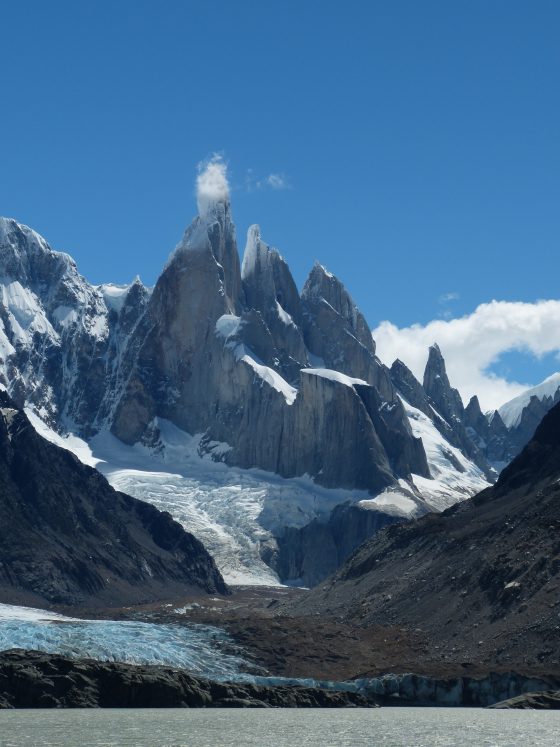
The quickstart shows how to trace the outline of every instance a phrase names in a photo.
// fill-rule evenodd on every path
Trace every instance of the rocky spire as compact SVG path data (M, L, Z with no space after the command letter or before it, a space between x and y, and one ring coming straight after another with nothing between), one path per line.
M307 279L302 292L302 301L308 308L328 304L339 316L345 327L355 338L361 344L373 355L375 351L375 346L368 323L341 281L316 261Z
M223 293L231 313L238 313L242 305L242 291L240 265L236 239L236 230L232 219L228 184L225 164L218 158L213 158L200 172L197 178L197 197L198 215L187 229L182 239L169 260L168 265L181 259L182 265L180 269L188 271L191 265L201 265L201 260L189 259L188 253L209 252L223 286Z
M445 361L438 345L434 344L429 349L429 355L424 374L423 385L427 394L433 401L437 409L450 425L455 421L463 421L464 407L459 392L451 386L446 371Z
M430 406L429 399L423 387L410 370L400 359L396 359L392 365L390 371L392 382L408 403L425 414L431 419L433 418L433 412Z
M302 313L300 297L287 263L277 250L271 247L262 240L259 225L252 225L248 230L246 247L244 253L241 273L247 306L259 310L269 317L271 311L274 319L280 317L285 324L289 324L288 314L296 325L300 325Z
M423 385L432 405L450 428L450 433L445 435L452 444L461 449L466 456L475 462L489 480L494 481L496 474L490 466L481 449L481 442L478 434L469 433L467 420L462 400L458 391L451 386L446 371L445 361L438 345L434 344L429 350L429 356L424 375ZM471 416L476 408L476 403L471 403Z

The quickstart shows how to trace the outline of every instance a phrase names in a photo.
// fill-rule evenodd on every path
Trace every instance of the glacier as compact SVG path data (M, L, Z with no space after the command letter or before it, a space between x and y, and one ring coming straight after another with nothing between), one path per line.
M287 526L301 527L316 518L327 518L334 506L348 500L359 501L369 497L367 492L324 488L306 477L288 479L260 470L234 468L213 460L210 454L199 455L200 436L190 436L162 418L157 421L163 439L157 447L127 446L108 432L99 433L89 443L74 435L62 436L47 426L29 407L26 414L38 432L47 439L72 452L84 463L99 470L115 489L151 503L161 510L167 511L190 532L200 539L213 557L226 582L231 585L281 585L278 576L261 558L259 549ZM214 450L223 450L224 444L216 444Z
M41 435L72 452L83 462L98 469L116 489L148 502L169 513L205 545L229 585L281 586L278 576L261 558L262 547L274 547L274 537L281 536L285 526L301 528L316 518L326 521L335 506L348 501L389 514L411 518L431 510L441 511L459 500L463 500L487 485L480 471L457 450L453 450L456 459L461 459L465 473L458 473L446 457L451 447L422 413L405 403L413 428L424 439L433 464L438 466L433 481L413 475L414 485L400 479L398 485L373 497L365 491L324 488L308 477L286 478L262 470L231 467L212 459L212 453L200 453L201 436L191 436L163 419L156 419L161 440L154 446L126 445L105 430L87 442L74 435L62 436L47 426L30 408L25 409L27 416ZM219 454L228 445L216 443L211 449Z
M0 604L0 651L15 649L35 650L77 658L90 658L102 661L110 661L141 665L163 665L187 669L193 674L214 679L230 679L250 666L240 654L234 652L234 643L221 628L193 623L163 624L135 621L84 620L38 609Z

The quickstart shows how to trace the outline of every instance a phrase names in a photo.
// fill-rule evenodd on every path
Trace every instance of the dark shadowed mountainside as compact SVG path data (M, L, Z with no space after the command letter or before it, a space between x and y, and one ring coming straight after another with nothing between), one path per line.
M71 453L52 444L37 434L24 413L16 408L6 393L0 391L0 600L4 602L116 605L167 598L188 592L225 593L227 589L213 560L200 542L186 531L168 515L145 503L115 491L95 469L85 466Z
M332 615L351 623L362 625L379 624L402 625L427 634L443 663L459 663L467 669L474 662L496 666L544 666L555 672L560 665L560 406L556 406L546 415L531 441L500 477L496 485L438 515L429 515L415 522L397 525L384 530L363 545L330 580L310 592L292 607L291 613Z

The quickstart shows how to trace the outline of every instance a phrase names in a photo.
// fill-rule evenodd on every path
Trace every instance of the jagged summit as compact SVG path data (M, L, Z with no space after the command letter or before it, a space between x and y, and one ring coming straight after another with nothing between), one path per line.
M43 237L31 228L13 219L0 217L0 253L3 275L22 281L33 282L40 273L48 268L48 272L58 277L66 273L72 274L77 273L76 264L71 256L63 252L54 251Z
M447 421L461 420L464 407L459 392L451 386L447 375L445 361L438 345L434 343L429 349L429 355L424 374L423 385L426 392L436 403L439 410Z
M285 259L262 240L258 226L251 227L241 271L224 162L214 157L197 176L198 215L189 226L151 293L135 285L125 288L107 284L93 288L75 273L81 301L52 308L42 296L37 303L53 328L52 365L31 364L39 379L32 385L27 373L13 390L22 402L31 402L41 414L48 410L50 423L70 422L73 429L88 436L106 427L127 444L157 441L157 422L160 417L191 434L205 434L200 445L224 443L220 453L226 462L244 467L258 467L290 477L307 474L328 485L377 491L398 478L410 479L412 473L429 475L421 442L414 436L386 369L375 356L375 348L367 322L340 281L317 263L300 297ZM332 432L345 433L346 456L340 461L340 446ZM13 244L26 256L25 235L16 235ZM361 389L346 385L347 377L367 382ZM30 335L27 344L41 356L44 351ZM52 297L52 283L42 276L42 285ZM64 325L64 339L58 334L53 319ZM15 362L17 371L30 356ZM328 369L346 376L324 375ZM220 334L227 323L228 335Z
M429 387L433 379L437 377L442 377L447 386L449 382L446 371L446 364L440 348L437 343L433 343L428 350L428 358L425 369L424 376L424 386L425 388Z

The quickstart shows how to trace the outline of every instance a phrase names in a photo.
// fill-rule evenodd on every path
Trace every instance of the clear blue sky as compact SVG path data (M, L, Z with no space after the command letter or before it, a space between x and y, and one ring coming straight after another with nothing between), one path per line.
M560 3L553 0L385 1L245 0L205 2L138 0L29 2L4 0L1 5L0 98L0 212L33 226L57 248L73 253L83 274L93 282L129 280L137 273L151 285L195 210L194 181L197 162L219 150L228 160L234 213L242 249L248 224L260 222L265 240L281 248L300 285L316 258L343 279L373 326L384 318L401 325L470 312L478 303L492 299L529 301L559 297L560 257ZM290 188L255 187L270 174L282 174ZM439 297L452 293L460 296L443 304Z

